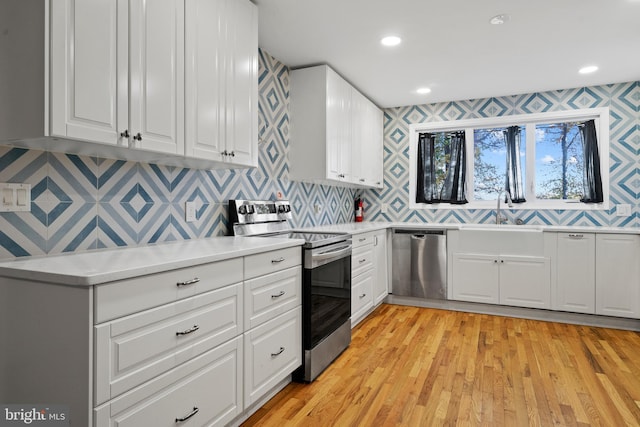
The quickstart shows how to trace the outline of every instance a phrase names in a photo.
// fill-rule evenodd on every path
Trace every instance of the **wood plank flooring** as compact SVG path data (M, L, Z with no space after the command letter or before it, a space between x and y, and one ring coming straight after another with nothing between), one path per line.
M243 426L415 426L466 425L501 426L640 426L640 333L635 332L450 311L384 304L353 330L352 345L312 384L290 384L243 424Z

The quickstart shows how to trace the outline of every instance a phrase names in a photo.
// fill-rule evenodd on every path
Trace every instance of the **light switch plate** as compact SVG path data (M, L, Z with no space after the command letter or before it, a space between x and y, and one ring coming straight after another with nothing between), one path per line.
M630 216L631 214L631 206L628 204L618 204L616 207L616 215L620 217L626 216Z
M196 203L192 201L187 201L185 204L185 221L188 222L195 222L197 219L196 207Z
M24 211L28 212L31 211L31 184L11 183L0 183L0 212L13 212Z

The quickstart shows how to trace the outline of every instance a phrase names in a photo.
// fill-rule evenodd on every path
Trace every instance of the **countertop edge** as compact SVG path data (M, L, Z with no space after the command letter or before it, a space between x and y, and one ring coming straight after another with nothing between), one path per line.
M164 244L142 247L85 252L80 254L67 254L23 260L19 259L0 262L0 277L41 282L51 284L69 286L93 286L183 268L247 256L270 251L300 246L305 243L303 239L253 238L222 237L235 245L213 248L214 250L206 254L189 255L186 251L185 247L193 253L199 250L212 249L211 244L216 238ZM152 261L130 262L129 266L119 269L110 269L104 268L89 272L88 270L73 272L68 268L63 272L56 272L53 267L56 262L65 262L65 260L76 260L80 257L89 262L105 256L114 256L116 262L132 255L139 256L154 250L167 252ZM222 241L217 241L213 246L223 246ZM170 259L171 255L179 256L179 259Z

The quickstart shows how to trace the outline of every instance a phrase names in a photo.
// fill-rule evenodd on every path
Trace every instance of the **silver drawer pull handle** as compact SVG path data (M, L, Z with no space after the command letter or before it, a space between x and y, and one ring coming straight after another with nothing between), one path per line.
M198 330L199 330L199 325L195 325L191 328L183 331L176 332L176 336L181 336L190 334Z
M279 293L275 295L271 295L271 298L275 299L285 295L285 291L280 291Z
M285 351L285 348L284 347L280 347L279 351L276 353L271 353L271 357L275 357L281 354Z
M271 261L273 265L274 264L279 263L284 261L286 259L282 257L278 259L276 259Z
M583 234L569 234L569 237L572 238L583 238Z
M176 418L175 421L177 423L186 421L195 415L199 412L199 408L195 407L194 407L192 411L188 414L185 416L180 418Z
M199 282L201 280L197 277L190 280L179 282L177 284L178 287L191 285Z
M361 295L360 294L359 298L363 298L366 297L366 293Z
M362 242L368 240L365 238L359 238L359 242Z
M360 264L366 262L366 259L363 259L359 260L359 262Z

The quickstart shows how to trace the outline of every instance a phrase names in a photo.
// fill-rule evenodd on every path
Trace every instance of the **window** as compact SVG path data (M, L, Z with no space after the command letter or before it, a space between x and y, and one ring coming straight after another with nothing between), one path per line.
M508 188L516 209L608 209L608 175L609 115L608 108L593 109L523 115L410 125L410 208L463 209L493 208L500 193ZM433 154L434 178L440 190L450 168L451 152L450 136L462 132L466 135L466 152L465 169L462 174L465 190L461 197L465 204L453 205L444 197L421 203L416 201L416 179L418 175L417 148L419 135L434 135ZM582 138L592 132L592 137Z

